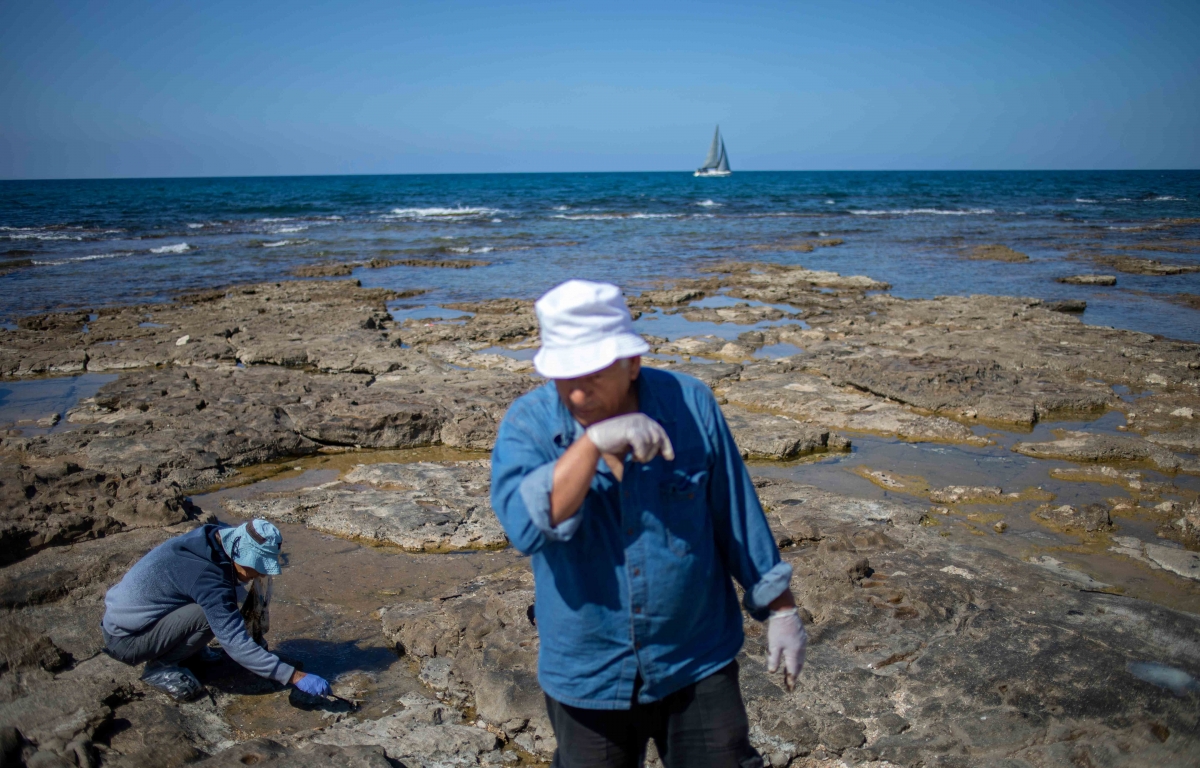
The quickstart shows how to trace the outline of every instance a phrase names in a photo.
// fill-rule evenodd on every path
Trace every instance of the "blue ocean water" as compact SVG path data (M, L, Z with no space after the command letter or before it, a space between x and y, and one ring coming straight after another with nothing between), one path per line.
M1113 271L1094 262L1095 254L1120 254L1200 266L1200 171L1112 172L738 172L724 179L696 179L689 173L611 173L378 176L0 182L0 267L32 262L0 275L0 320L11 323L18 316L55 308L166 300L181 290L287 277L288 270L303 263L413 257L484 259L488 266L465 270L404 267L355 271L364 285L430 290L416 304L505 296L533 297L569 276L611 280L631 289L698 273L704 266L726 259L773 261L872 277L892 282L894 295L907 298L980 293L1088 300L1084 321L1200 342L1200 312L1172 299L1180 294L1200 294L1200 273L1157 277L1120 274L1115 289L1056 284L1056 276ZM966 247L1002 243L1031 256L1024 264L963 259ZM773 247L781 242L820 237L842 238L844 245L804 253Z

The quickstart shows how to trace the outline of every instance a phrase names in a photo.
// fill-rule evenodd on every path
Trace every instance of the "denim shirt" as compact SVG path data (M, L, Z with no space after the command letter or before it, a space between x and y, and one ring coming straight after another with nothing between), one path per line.
M643 465L628 457L619 483L602 458L582 506L574 516L556 526L551 526L550 497L554 464L584 430L563 405L552 381L518 399L504 417L492 456L492 505L515 548L531 555L536 587L535 613L540 637L539 681L546 694L564 704L587 709L630 709L637 676L642 678L638 703L654 702L709 675L733 660L743 644L742 617L731 576L743 586L745 607L755 619L765 619L768 604L787 588L792 568L782 561L744 463L709 387L692 377L643 367L637 381L640 410L666 428L677 456L673 462L659 457Z

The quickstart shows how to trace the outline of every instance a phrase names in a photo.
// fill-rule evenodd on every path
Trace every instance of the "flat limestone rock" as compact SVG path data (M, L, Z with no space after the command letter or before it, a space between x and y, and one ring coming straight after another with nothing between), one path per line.
M846 451L850 449L850 441L835 433L802 423L790 418L751 411L734 405L725 405L722 410L743 458L763 458L785 460L818 452L833 451Z
M413 768L440 768L447 765L501 764L500 739L485 728L463 724L462 714L452 706L411 692L398 700L400 710L374 721L337 723L312 737L312 743L346 748L370 746L380 748L391 759Z
M400 352L398 340L389 334L392 323L384 303L402 294L393 291L362 288L353 280L270 282L187 295L167 304L101 308L95 320L87 320L88 332L84 333L77 313L57 313L14 331L4 331L0 340L0 377L85 370L102 371L171 364L196 365L271 363L284 366L381 373L394 369Z
M1112 286L1116 284L1117 279L1114 275L1096 274L1082 274L1057 278L1057 282L1065 284L1069 284L1095 286Z
M1163 263L1153 259L1139 258L1121 255L1100 258L1101 262L1118 271L1130 274L1135 274L1157 276L1184 274L1200 271L1200 267L1190 265L1170 264Z
M260 517L304 525L337 536L394 545L413 552L431 552L502 548L508 542L490 507L488 495L490 462L482 460L466 462L362 465L349 473L341 481L321 486L242 499L227 499L222 502L231 513L245 518Z
M1080 462L1128 462L1147 463L1162 471L1196 471L1196 467L1162 446L1134 436L1102 434L1063 430L1056 433L1058 439L1046 442L1018 442L1011 449L1017 452L1034 458L1061 459Z
M257 738L238 744L194 765L198 768L242 768L247 765L264 766L276 766L280 768L328 768L333 765L339 768L390 768L395 764L388 760L383 746L337 746L318 743L298 745L286 745L264 738Z
M1075 585L1084 590L1102 592L1112 590L1112 586L1099 581L1087 574L1069 567L1060 561L1047 555L1029 559L1030 563L1061 577L1068 583Z
M822 377L784 370L777 372L765 367L744 370L737 382L719 382L717 393L731 403L751 409L771 411L803 422L810 422L824 429L852 430L899 436L906 439L986 445L989 441L975 435L968 427L944 417L919 414L902 405L870 394L835 386Z
M0 463L0 566L43 548L89 540L125 529L168 526L186 521L194 509L176 484L149 482L135 472L103 471L84 468L73 462L57 460L21 462L7 459Z
M1113 528L1108 508L1101 504L1091 504L1081 507L1077 507L1067 504L1056 506L1044 503L1033 512L1033 518L1052 528L1065 531L1076 531L1081 530L1089 533Z
M963 417L1030 425L1057 412L1086 412L1103 411L1114 399L1110 388L1098 385L1083 386L1007 370L995 361L964 361L940 356L898 354L870 355L863 354L815 363L836 384L849 384L877 395L928 410Z
M1200 581L1200 553L1185 549L1144 542L1135 537L1117 536L1112 538L1116 545L1110 550L1143 561L1185 578Z
M1003 492L1000 487L992 486L948 486L943 488L933 490L929 497L932 502L942 504L973 503L994 503L1002 500Z
M543 695L537 681L538 636L533 612L534 596L532 575L525 563L466 583L456 593L432 602L399 604L380 611L384 634L395 642L399 651L421 662L421 678L447 701L459 706L472 706L483 721L502 730L508 738L527 751L547 759L553 753L556 743L546 714Z
M974 246L966 251L966 258L974 260L986 260L1006 262L1029 262L1029 255L1016 251L1005 245L990 244Z
M782 292L809 292L816 288L823 288L860 291L888 290L891 286L887 283L860 275L844 276L834 272L811 270L796 266L786 266L770 263L744 262L728 262L703 271L732 274L727 283L740 287L745 298L755 298L749 295L754 289L771 291L774 296Z
M1146 439L1155 444L1177 451L1195 454L1200 453L1200 425L1193 424L1167 432L1157 433L1147 435Z

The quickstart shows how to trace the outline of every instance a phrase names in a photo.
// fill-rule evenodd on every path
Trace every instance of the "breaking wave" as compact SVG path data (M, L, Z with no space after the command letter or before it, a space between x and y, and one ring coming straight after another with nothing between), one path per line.
M444 220L449 220L488 217L500 213L500 209L481 207L469 207L462 206L454 208L437 207L419 208L395 208L383 216L384 219L393 220L419 220L423 219Z
M722 204L714 201L710 199L707 199L696 203L697 206L708 207L721 206Z
M32 264L41 266L48 265L57 265L76 262L83 262L107 259L131 255L133 252L123 251L118 252L95 254L77 257L72 257L56 260L33 260Z
M617 220L630 219L663 219L682 218L684 214L656 213L645 213L637 212L632 213L590 214L560 214L552 217L558 219L584 221Z
M185 242L151 249L150 252L156 254L173 254L184 253L192 249L192 246Z
M852 215L875 216L896 216L919 215L946 215L957 216L994 214L995 210L990 208L962 209L948 209L920 208L918 209L876 210L853 210L849 211Z

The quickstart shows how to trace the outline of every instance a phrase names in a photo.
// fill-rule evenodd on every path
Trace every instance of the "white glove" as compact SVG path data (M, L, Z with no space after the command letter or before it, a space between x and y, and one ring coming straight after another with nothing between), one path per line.
M773 673L779 669L781 657L784 663L784 684L788 691L794 690L797 678L803 666L806 653L807 635L797 609L793 608L771 612L768 625L768 672Z
M664 428L654 420L642 413L632 413L611 418L594 424L587 428L586 435L601 452L621 456L629 450L633 451L635 460L641 463L647 463L660 453L668 461L674 460L675 456L671 442Z

